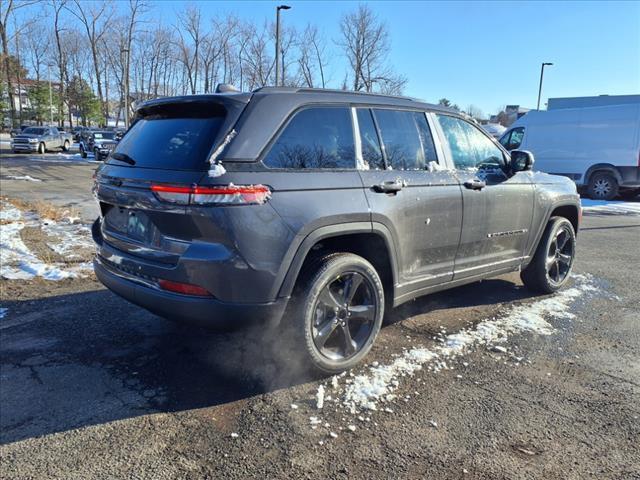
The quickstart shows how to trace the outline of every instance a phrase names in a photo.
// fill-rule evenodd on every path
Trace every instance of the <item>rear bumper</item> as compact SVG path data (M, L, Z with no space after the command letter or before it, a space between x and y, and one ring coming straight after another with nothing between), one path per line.
M258 304L225 303L212 298L194 297L162 291L149 285L145 285L125 276L109 267L97 256L94 260L94 269L97 277L107 288L130 302L146 309L153 313L168 319L192 324L210 329L225 330L235 329L257 323L277 324L281 320L288 302L288 298L280 298L273 302Z

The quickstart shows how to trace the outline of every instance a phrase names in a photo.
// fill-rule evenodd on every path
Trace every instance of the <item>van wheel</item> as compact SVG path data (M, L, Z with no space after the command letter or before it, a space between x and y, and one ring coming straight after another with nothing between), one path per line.
M544 293L553 293L560 289L569 278L575 255L576 236L573 226L569 220L563 217L553 217L549 221L531 262L521 273L521 278L524 284L530 289Z
M588 186L588 193L591 199L606 200L611 200L617 196L619 187L617 180L611 173L605 172L598 172L591 176Z
M38 149L38 153L41 154L45 154L46 152L46 148L44 143L43 142L39 144Z
M369 352L380 329L384 313L384 292L382 282L374 267L362 257L348 253L333 253L319 258L304 272L293 299L294 303L290 326L295 348L312 369L327 374L335 374L351 368L360 362Z

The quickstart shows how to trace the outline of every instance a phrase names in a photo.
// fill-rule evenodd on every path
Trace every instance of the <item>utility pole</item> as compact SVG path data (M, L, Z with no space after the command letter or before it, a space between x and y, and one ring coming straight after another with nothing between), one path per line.
M280 5L275 9L277 10L276 17L276 26L275 65L276 72L275 87L280 86L280 49L280 10L287 10L291 8L290 6L286 5Z
M541 66L541 72L540 76L539 89L537 105L537 110L541 109L540 108L541 95L543 79L544 70L545 66L552 66L553 64L554 63L543 62Z
M130 49L123 49L122 52L126 55L125 60L124 85L124 111L125 129L129 129L129 75Z
M49 91L50 111L50 125L53 125L53 119L52 98L52 91L51 70L51 64L47 64L48 71L49 87Z

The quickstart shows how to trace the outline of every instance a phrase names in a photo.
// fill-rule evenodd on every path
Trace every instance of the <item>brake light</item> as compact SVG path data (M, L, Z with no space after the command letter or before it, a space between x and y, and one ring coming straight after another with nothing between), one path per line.
M212 295L205 289L199 286L178 282L161 279L157 282L161 289L169 291L186 295L200 296L204 296L211 297Z
M238 186L231 184L230 185L209 187L195 185L191 187L164 185L152 185L151 189L159 199L167 202L185 205L191 204L196 205L218 204L231 205L263 204L269 199L271 192L267 186L261 185L250 185Z

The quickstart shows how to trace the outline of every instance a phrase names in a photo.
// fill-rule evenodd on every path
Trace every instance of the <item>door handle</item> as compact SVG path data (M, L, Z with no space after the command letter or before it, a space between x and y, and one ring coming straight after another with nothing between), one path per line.
M377 184L372 187L375 192L380 193L396 193L401 190L404 186L404 182L400 181L387 181L389 182L384 182L380 184Z
M485 187L486 187L486 182L482 180L478 179L471 179L473 180L468 180L464 182L464 184L465 188L473 190L480 190Z

